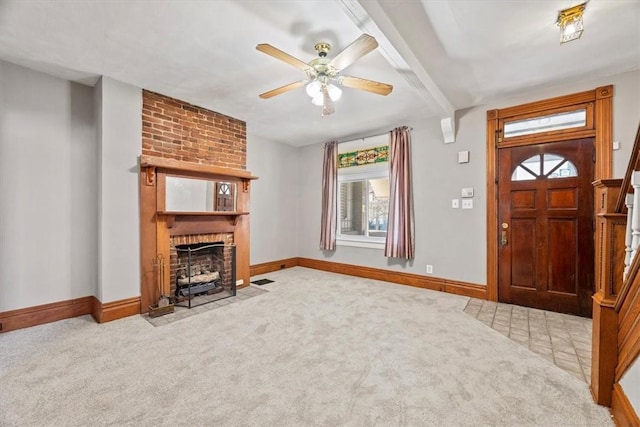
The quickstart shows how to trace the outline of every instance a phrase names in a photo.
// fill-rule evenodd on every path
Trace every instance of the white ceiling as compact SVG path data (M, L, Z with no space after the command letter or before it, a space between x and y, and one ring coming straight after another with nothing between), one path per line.
M0 4L0 59L90 85L101 75L167 95L246 121L249 135L296 146L367 135L430 118L447 118L454 112L489 100L538 87L596 78L640 68L640 0L589 0L585 15L585 32L580 40L561 45L555 21L559 10L579 3L575 1L427 0L361 0L287 1L233 0L189 1L167 0L21 1L3 0ZM321 118L320 107L312 105L302 88L264 101L257 94L304 78L302 71L255 50L257 43L269 43L306 62L315 57L314 43L325 40L333 45L331 57L365 32L375 36L381 46L346 69L345 74L392 84L395 90L387 97L345 88L334 115Z

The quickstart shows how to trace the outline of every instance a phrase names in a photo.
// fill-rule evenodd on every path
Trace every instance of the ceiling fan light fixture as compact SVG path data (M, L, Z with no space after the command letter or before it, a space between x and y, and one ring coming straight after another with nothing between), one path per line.
M327 89L330 97L333 100L331 101L335 101L339 100L342 94L342 90L338 87L332 84L329 84Z
M315 80L309 83L308 83L306 87L306 91L309 96L313 98L317 96L319 94L321 94L321 90L322 86L321 82L317 80Z
M311 98L313 99L311 100L312 104L319 106L323 106L324 102L324 98L322 92L321 92Z
M342 94L342 90L338 87L330 83L327 87L328 94L332 101L336 101L339 100ZM318 83L318 92L312 96L312 100L311 102L315 105L319 106L323 106L324 102L324 99L322 91L322 84L316 81L312 83ZM310 90L307 90L308 95ZM308 88L311 83L307 87Z
M385 96L392 92L393 86L388 84L351 76L341 76L339 72L378 47L378 43L375 38L367 34L363 34L332 58L327 57L332 47L328 42L319 42L314 46L319 56L307 63L269 44L260 44L256 45L257 50L295 67L306 73L306 79L297 81L263 93L258 96L262 99L267 99L303 87L314 105L322 106L322 117L335 113L334 101L341 99L342 91L339 86L343 86Z
M583 3L560 11L558 15L557 24L560 28L560 44L579 39L584 31L583 18L583 14L587 3Z

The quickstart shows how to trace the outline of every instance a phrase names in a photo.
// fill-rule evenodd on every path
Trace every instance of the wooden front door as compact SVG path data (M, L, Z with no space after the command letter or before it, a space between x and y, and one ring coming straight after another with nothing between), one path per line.
M498 296L500 301L520 305L590 317L594 282L594 268L593 209L594 147L593 138L498 149L499 177L498 187L499 203Z

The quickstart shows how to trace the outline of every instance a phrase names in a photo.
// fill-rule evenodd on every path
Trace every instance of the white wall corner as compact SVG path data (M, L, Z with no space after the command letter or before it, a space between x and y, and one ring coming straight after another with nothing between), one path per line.
M452 116L441 119L441 128L443 135L444 139L444 143L451 143L455 142L455 118L452 114Z

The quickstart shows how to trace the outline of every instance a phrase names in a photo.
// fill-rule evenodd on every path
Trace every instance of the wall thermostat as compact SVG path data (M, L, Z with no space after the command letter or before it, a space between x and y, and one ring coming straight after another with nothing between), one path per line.
M461 197L464 198L472 198L474 195L474 189L472 188L463 188L461 191Z

